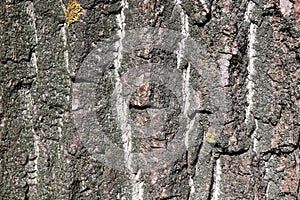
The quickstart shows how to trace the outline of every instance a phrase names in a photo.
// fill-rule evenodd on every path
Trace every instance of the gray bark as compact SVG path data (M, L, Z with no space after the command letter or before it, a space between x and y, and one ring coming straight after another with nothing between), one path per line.
M6 200L17 199L131 199L135 200L162 199L184 199L188 200L209 199L300 199L299 117L300 109L300 86L299 82L300 62L300 1L277 0L249 1L245 0L211 1L176 0L162 1L103 0L77 1L83 9L78 21L67 26L65 11L69 2L65 0L30 1L20 0L2 0L0 14L0 159L0 199Z

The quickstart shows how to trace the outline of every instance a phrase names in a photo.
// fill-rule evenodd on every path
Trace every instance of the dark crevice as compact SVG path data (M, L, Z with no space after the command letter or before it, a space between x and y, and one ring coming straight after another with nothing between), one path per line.
M29 200L29 186L27 183L24 187L26 188L25 193L25 195L24 200Z
M238 156L248 152L249 148L248 146L248 148L239 150L237 151L228 151L228 149L226 149L222 148L222 152L220 152L220 155L236 156ZM217 148L217 145L216 146Z
M194 112L187 116L192 120L196 115L197 114L205 114L209 115L213 113L212 112L208 110L195 110Z
M164 149L165 150L167 148L163 147L162 147L150 145L150 148L156 150L160 149ZM157 140L160 141L165 141L163 140Z
M141 105L133 105L131 102L129 105L129 109L143 110L150 109L163 109L161 108L160 108L156 106L155 106L152 104L148 104L140 106Z
M235 122L237 119L232 119L232 120L225 122L224 125L225 126Z
M151 108L151 105L145 105L141 106L137 105L129 104L129 109L144 110L149 109L147 108Z
M190 198L190 192L191 194L190 189L187 194L187 198L185 199L189 200Z

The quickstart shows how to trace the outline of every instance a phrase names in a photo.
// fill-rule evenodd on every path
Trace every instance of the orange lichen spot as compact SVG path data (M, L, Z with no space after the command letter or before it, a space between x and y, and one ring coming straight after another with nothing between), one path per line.
M75 22L78 21L79 18L82 13L81 10L82 10L82 6L76 2L78 1L76 0L70 0L68 5L66 9L65 16L66 14L67 25L69 26L70 24Z

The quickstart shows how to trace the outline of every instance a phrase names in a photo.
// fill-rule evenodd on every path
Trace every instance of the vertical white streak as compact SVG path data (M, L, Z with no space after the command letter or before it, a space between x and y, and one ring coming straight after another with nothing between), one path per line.
M34 164L33 163L34 169L32 175L33 179L28 180L28 183L31 184L36 185L38 182L38 175L39 171L38 166L38 161L40 152L40 148L39 145L40 139L34 128L35 127L32 127L33 138L34 142L34 153L35 159L33 160ZM28 5L27 10L26 10L28 15L30 16L32 22L31 25L34 31L34 38L35 44L38 44L38 37L36 25L36 19L33 2L29 2ZM33 52L32 55L31 61L34 68L35 68L36 74L38 74L37 57L35 52ZM29 93L30 104L30 108L34 115L37 115L36 110L33 104L34 100L32 98L31 94ZM35 194L37 189L36 187L35 187L33 188L34 192ZM31 121L32 126L35 126L32 120ZM29 165L31 161L32 162L31 160L29 163Z
M266 191L266 195L265 195L267 200L269 199L270 186L270 182L268 182Z
M59 125L58 129L59 139L62 138L62 128L60 127L63 127L63 122L62 118L60 118L58 119ZM57 154L58 156L58 160L62 159L61 158L61 155L63 151L63 145L60 145L60 149L59 147Z
M129 6L127 0L122 0L121 3L122 8L121 13L117 15L117 24L120 29L117 33L119 37L119 41L116 44L117 53L116 58L114 63L115 65L115 74L116 82L115 86L116 96L116 107L117 111L118 119L122 133L122 137L124 152L124 159L125 165L131 174L132 188L132 200L143 200L143 182L140 182L139 177L141 172L134 176L132 165L132 157L131 153L132 149L131 137L131 128L128 122L128 107L125 100L122 96L122 91L123 85L119 73L119 69L120 69L123 56L122 54L123 48L123 40L125 36L125 25L126 27L124 10Z
M250 22L251 17L251 13L254 6L254 3L250 1L247 7L247 8L244 18L246 22Z
M30 2L27 8L27 12L30 16L32 21L32 26L34 30L35 34L34 33L35 42L38 42L37 32L36 23L36 18L34 10L34 6L32 2Z
M65 50L64 53L65 66L67 70L68 73L70 73L69 68L69 55L67 47L67 25L65 22L64 25L61 29L61 31L64 47ZM62 0L60 0L61 6L64 13L65 13L66 9L64 5Z
M184 115L185 115L187 119L189 119L188 115L188 111L190 107L190 92L189 88L190 70L190 65L188 64L187 70L183 72L183 91L184 111ZM189 132L192 127L192 126L189 122L188 127L188 131L186 132L185 139L185 144L187 150L189 146Z
M32 186L32 185L36 185L38 182L38 175L39 171L38 166L38 161L40 152L39 141L40 143L40 138L36 132L33 126L34 126L33 117L31 117L32 133L33 133L34 155L35 158L33 160L29 160L28 164L29 166L33 166L33 170L31 169L29 170L33 172L29 172L30 176L29 175L30 179L27 180L28 184ZM36 110L33 104L34 102L30 92L29 91L29 95L26 97L24 97L29 99L29 104L28 109L31 111L33 111L33 115L37 115ZM37 193L37 188L35 187L31 187L30 190L32 190L31 192L31 196L32 195Z
M127 169L131 169L131 161L130 157L131 145L131 134L130 127L127 122L128 113L126 105L126 103L122 97L121 92L122 94L122 84L121 79L119 75L119 70L121 66L121 61L123 57L122 53L123 49L123 45L122 42L125 36L125 19L124 10L126 5L127 7L127 3L126 0L122 0L122 7L121 14L117 15L117 22L120 29L117 33L120 39L119 40L116 44L117 54L117 56L115 62L116 91L117 93L116 107L117 109L118 119L120 123L122 134L122 139L124 143L125 165L129 168Z
M38 37L36 25L36 17L35 15L33 2L30 2L27 8L27 12L31 18L32 22L32 25L31 23L33 30L34 28L34 35L35 43L38 44ZM36 73L38 73L37 60L36 54L34 51L32 54L32 63L36 70Z
M248 100L248 106L246 110L246 123L248 123L253 105L254 87L253 75L255 74L254 62L255 60L255 53L256 53L254 48L256 33L256 25L251 23L250 27L249 42L248 53L249 63L247 68L248 74L247 80L247 84L246 88L248 89L247 102Z
M249 61L247 69L248 73L247 81L247 85L246 87L248 91L247 98L248 106L246 109L246 116L245 123L249 125L250 117L253 107L253 98L254 94L255 82L253 81L253 77L255 74L255 68L254 64L256 51L255 50L254 45L256 42L256 33L257 25L251 23L250 26L249 40L248 53L248 57ZM254 2L249 2L245 18L246 21L249 22L251 21L251 13L254 6ZM257 151L257 147L256 130L255 130L252 136L252 138L254 142L253 146L253 150L256 152ZM255 120L256 128L257 130L257 120Z
M63 42L64 52L64 61L65 65L68 75L70 74L69 65L69 55L67 47L67 23L64 23L64 25L61 29L62 38ZM62 130L63 124L63 120L61 117L59 120L59 124L62 127L59 127L58 128L59 138L62 138ZM60 148L58 150L58 160L60 160L61 159L61 155L63 151L64 147L63 145L60 145ZM64 4L62 0L60 0L61 6L63 13L65 13L66 9ZM67 101L71 98L68 96L66 97ZM69 78L69 85L71 85L71 82Z
M222 172L221 163L221 158L219 158L218 160L217 158L216 165L216 171L215 184L214 193L213 191L213 196L212 200L217 200L221 199L221 186L222 188L221 179Z
M179 43L179 49L177 53L177 68L180 68L181 63L184 56L185 46L185 42L187 39L189 35L189 31L188 16L185 14L183 9L181 5L181 0L176 0L174 4L180 8L181 26L181 32L184 37ZM183 73L183 84L182 88L184 105L184 114L187 118L188 120L188 112L190 105L190 101L189 103L190 97L189 83L190 75L190 66L189 63L187 68ZM187 149L188 147L188 134L187 132L185 140L185 145Z
M190 107L190 87L189 83L190 77L190 65L189 63L187 68L183 73L183 80L182 87L184 107L184 114L186 117L188 123L187 127L187 131L185 137L185 146L187 150L189 147L189 132L192 131L192 128L194 125L195 120L189 121L188 112L188 111ZM177 55L177 67L179 70L181 63L182 65L182 59L184 56L185 46L185 42L189 36L189 28L188 17L185 13L182 7L182 1L180 0L175 0L175 5L179 7L180 11L181 23L181 32L184 37L183 38L179 43L179 49ZM194 182L192 176L190 176L189 182L190 190L190 191L191 196L195 191Z
M34 154L36 157L36 159L34 161L34 171L35 175L34 173L35 178L34 181L36 185L38 182L38 170L39 172L38 165L38 161L40 149L39 147L40 143L39 145L40 138L34 130L33 128L32 130L34 137Z
M144 190L143 188L144 182L142 182L138 179L140 179L141 171L140 169L135 177L136 186L138 187L136 191L136 195L134 197L133 195L133 200L135 199L139 200L143 200L143 194Z
M184 57L183 53L184 53L185 46L185 42L187 38L189 35L189 30L188 17L184 12L181 5L181 0L176 0L175 3L177 7L178 5L180 9L181 25L181 32L184 37L179 43L179 49L177 55L177 68L179 68L183 57Z
M38 73L37 59L36 54L34 51L32 54L32 63L35 68L36 74Z
M220 60L218 61L220 66L221 72L221 83L223 87L226 87L228 84L229 75L228 72L228 68L230 65L229 59L230 60L232 56L233 55L227 54L222 54Z
M195 193L194 181L193 180L191 176L190 175L189 184L190 188L191 187L190 192L191 196L194 192Z
M257 153L258 141L256 137L257 135L256 130L258 126L258 122L255 118L255 127L256 127L254 131L252 136L253 142L253 151Z

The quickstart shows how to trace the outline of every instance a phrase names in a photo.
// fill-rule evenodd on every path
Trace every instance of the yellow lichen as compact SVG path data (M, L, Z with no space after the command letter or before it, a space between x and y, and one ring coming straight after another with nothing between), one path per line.
M50 185L47 186L48 190L52 190L54 188Z
M81 11L82 9L81 5L77 3L77 0L70 0L68 5L66 9L65 16L66 14L67 25L69 26L70 24L75 22L78 21L79 18L82 13Z
M214 144L216 143L215 136L216 138L216 133L214 132L207 132L205 136L207 142Z

